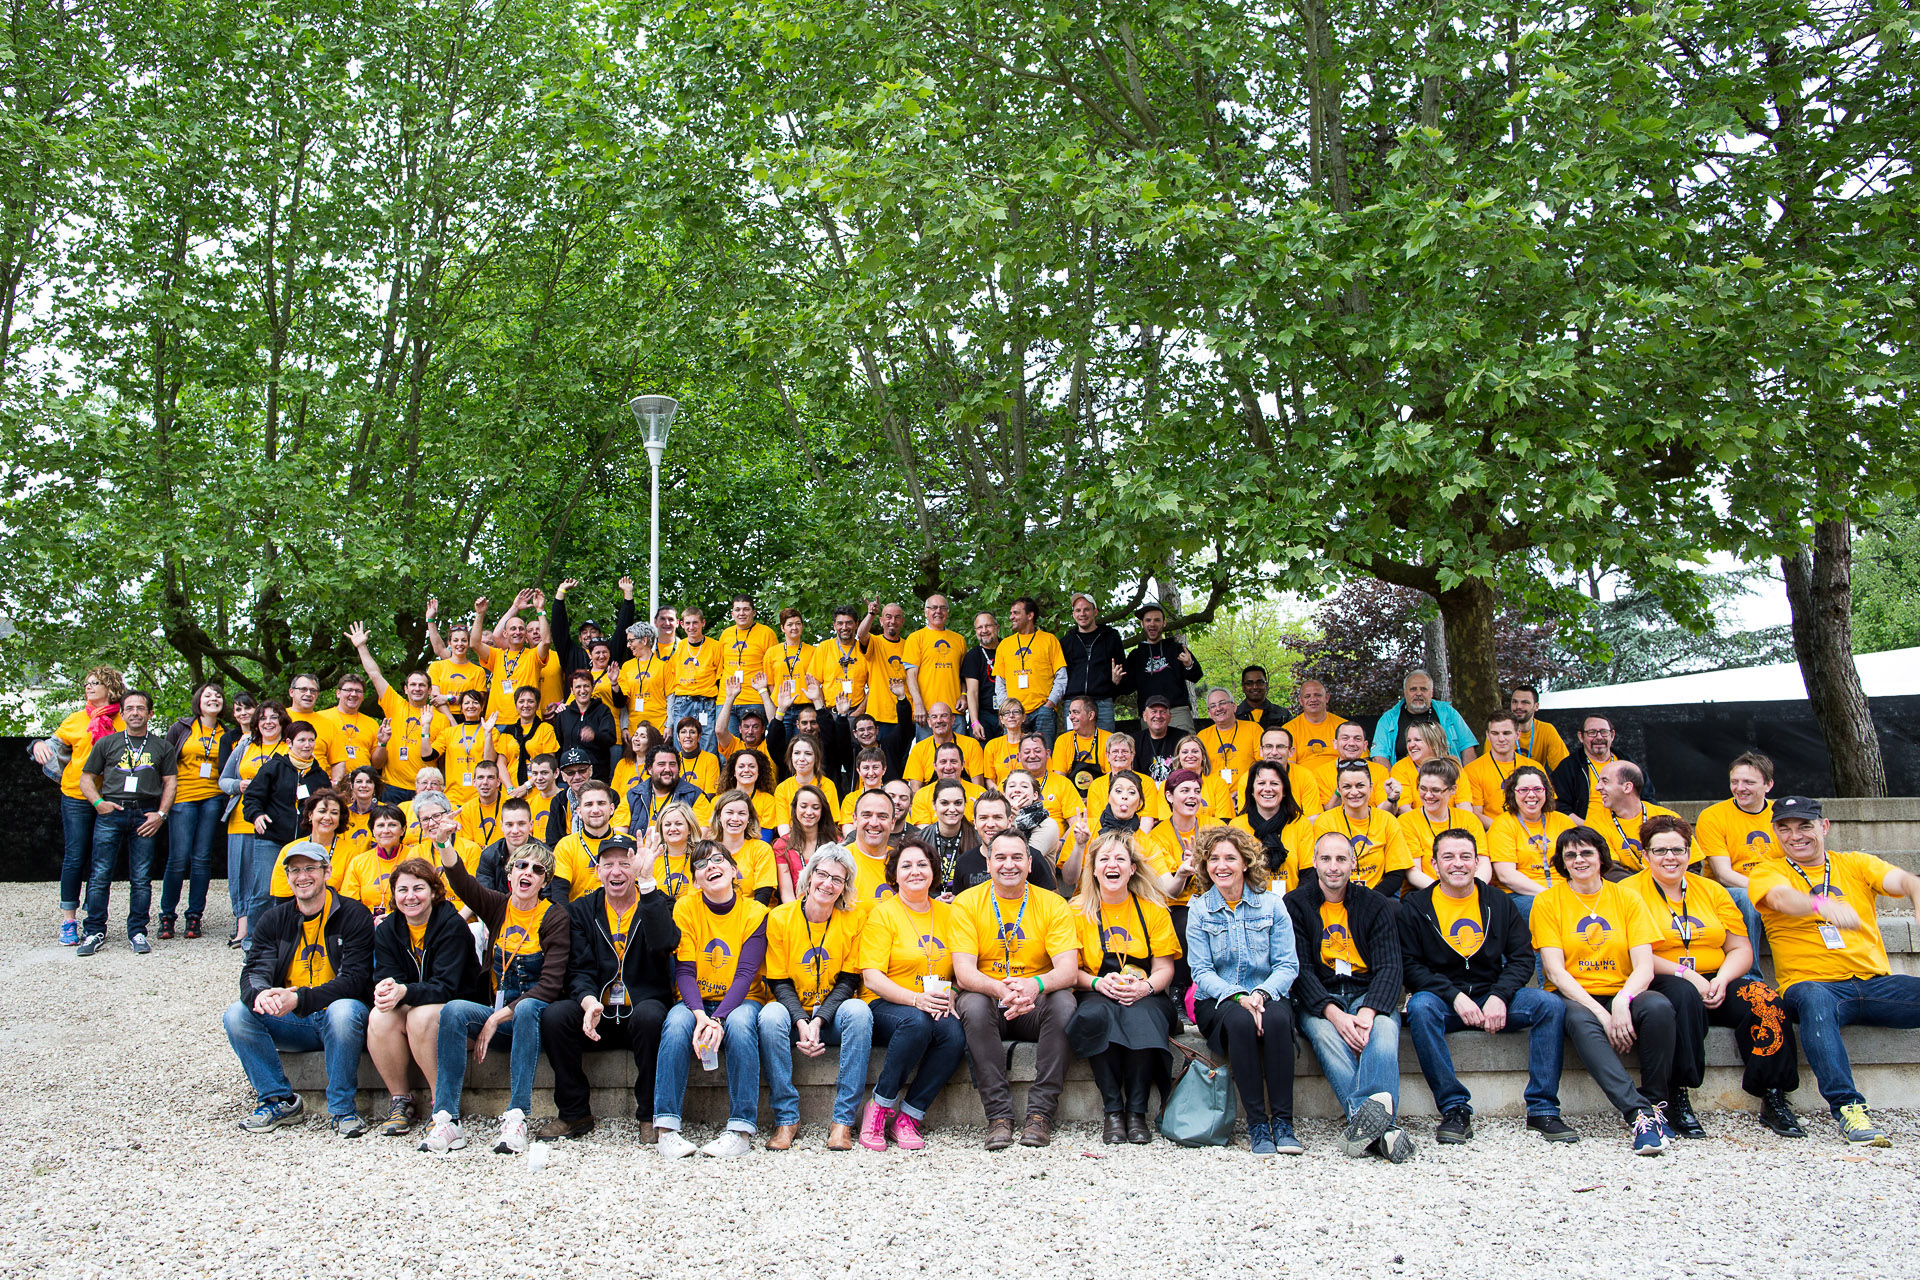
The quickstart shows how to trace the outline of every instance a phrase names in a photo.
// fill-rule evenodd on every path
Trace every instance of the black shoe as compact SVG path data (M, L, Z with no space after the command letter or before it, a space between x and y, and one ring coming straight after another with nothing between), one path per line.
M1763 1095L1759 1121L1778 1136L1790 1138L1803 1138L1807 1136L1790 1104L1784 1089L1771 1089Z
M1153 1142L1152 1129L1145 1114L1129 1112L1125 1116L1126 1138L1128 1143L1144 1145Z
M1681 1137L1689 1139L1705 1139L1708 1135L1690 1104L1688 1092L1683 1089L1674 1091L1666 1109L1666 1123L1669 1129Z
M202 938L202 914L190 912L185 917L184 937L189 940Z
M175 918L170 916L162 916L159 921L159 926L155 936L161 940L172 940L175 936Z
M1526 1123L1528 1128L1538 1133L1548 1142L1563 1143L1577 1143L1580 1136L1557 1115L1545 1116L1530 1116Z
M1472 1137L1471 1111L1467 1108L1462 1106L1449 1109L1445 1114L1435 1130L1434 1137L1438 1143L1448 1145L1466 1144Z
M1106 1145L1121 1145L1127 1141L1125 1118L1123 1113L1104 1113L1102 1142Z

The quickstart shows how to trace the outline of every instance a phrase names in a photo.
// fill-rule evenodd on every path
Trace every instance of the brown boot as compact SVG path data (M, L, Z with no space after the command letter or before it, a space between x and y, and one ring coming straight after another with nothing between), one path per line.
M573 1120L557 1117L544 1123L533 1135L535 1139L545 1141L582 1138L593 1131L596 1125L595 1119L591 1114Z
M793 1144L798 1132L798 1125L783 1125L776 1126L775 1132L766 1144L766 1149L780 1151L789 1149Z
M835 1123L831 1127L830 1132L826 1145L829 1150L842 1151L852 1150L854 1143L852 1126Z
M1102 1140L1105 1145L1122 1145L1128 1140L1124 1113L1106 1113L1104 1117Z
M984 1145L988 1151L997 1151L1009 1147L1013 1142L1013 1127L1011 1119L998 1119L990 1121Z
M1028 1116L1019 1140L1021 1145L1029 1147L1045 1147L1051 1144L1051 1121L1050 1117L1035 1113Z

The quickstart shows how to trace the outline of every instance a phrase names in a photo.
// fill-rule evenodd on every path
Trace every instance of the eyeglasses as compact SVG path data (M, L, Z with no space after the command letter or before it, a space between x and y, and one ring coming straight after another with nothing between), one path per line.
M714 864L727 864L727 859L719 854L707 854L694 859L690 864L690 870L697 871Z
M532 871L543 876L547 873L544 865L534 861L521 860L510 864L509 872Z
M837 889L845 886L848 880L842 875L838 876L816 871L813 877L813 883L827 885Z
M1652 854L1686 854L1688 850L1685 845L1671 844L1650 845L1647 851Z
M1546 795L1546 788L1540 786L1515 787L1515 795Z
M296 685L291 687L291 692L296 693L310 693L317 694L320 688L316 685Z

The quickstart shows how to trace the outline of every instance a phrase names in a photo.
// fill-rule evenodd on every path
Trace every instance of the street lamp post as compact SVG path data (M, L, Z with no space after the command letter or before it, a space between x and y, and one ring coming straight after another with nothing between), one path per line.
M658 613L659 577L659 533L660 517L659 486L660 466L670 429L679 407L676 398L659 395L642 395L628 403L643 433L644 443L651 463L651 498L649 606L647 620L650 624Z

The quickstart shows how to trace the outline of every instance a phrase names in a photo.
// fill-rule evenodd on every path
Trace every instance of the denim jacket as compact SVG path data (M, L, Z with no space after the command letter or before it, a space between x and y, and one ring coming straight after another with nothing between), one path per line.
M1281 895L1275 892L1246 892L1237 908L1229 911L1217 887L1212 887L1191 902L1186 933L1187 958L1198 997L1218 1000L1257 989L1271 999L1286 999L1299 970L1292 925Z

